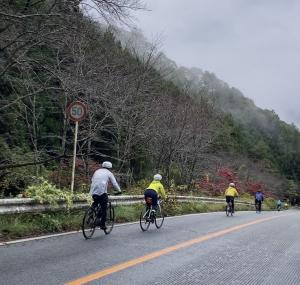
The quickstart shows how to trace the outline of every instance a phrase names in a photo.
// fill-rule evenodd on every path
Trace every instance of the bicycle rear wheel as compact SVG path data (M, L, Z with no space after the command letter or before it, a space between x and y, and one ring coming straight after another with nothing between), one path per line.
M229 203L229 212L232 217L233 215L233 205L231 201Z
M107 209L106 227L105 231L104 229L105 234L109 234L112 230L114 225L115 219L114 207L112 206L110 202L109 203Z
M225 208L226 216L229 216L230 212L230 208L228 204L227 204Z
M151 218L147 216L149 216L150 208L146 206L146 208L145 206L141 212L140 217L140 226L142 230L143 231L147 231L150 225L151 220L149 219Z
M85 213L82 223L82 232L85 239L90 239L93 235L95 231L97 214L94 208L90 207Z
M156 213L155 222L156 228L158 229L162 227L164 220L164 214L160 205L158 205Z
M229 215L233 216L233 211L232 202L231 201L227 203L226 210L226 215L229 216Z

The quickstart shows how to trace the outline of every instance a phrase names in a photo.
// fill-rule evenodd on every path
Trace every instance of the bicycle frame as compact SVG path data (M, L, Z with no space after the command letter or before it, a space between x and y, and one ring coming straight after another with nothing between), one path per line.
M152 223L154 222L153 215L154 212L153 207L152 205L148 206L150 205L146 205L147 209L145 215L144 214L143 218L152 222Z
M82 226L82 230L83 234L86 239L90 239L93 235L96 228L99 220L98 216L102 217L102 209L100 203L99 203L95 206L97 207L90 206L86 212L83 218ZM105 234L109 234L111 232L114 225L115 214L114 213L114 208L110 200L108 198L107 206L107 210L109 210L109 212L108 216L106 220L106 226L108 226L103 229L105 233ZM90 225L89 220L92 222ZM91 213L93 214L92 216L89 214ZM91 217L92 217L93 220L91 221Z
M156 211L155 211L151 200L151 205L150 203L150 199L146 199L146 202L145 207L142 211L140 217L140 226L142 230L143 231L147 231L150 225L150 223L155 223L155 225L157 229L161 228L162 225L164 220L164 215L162 209L161 210L160 200L158 200L158 203ZM158 213L158 218L157 216Z
M143 218L145 218L147 220L151 220L152 224L154 221L153 217L150 216L153 215L154 212L153 211L152 198L150 197L146 197L146 207L147 209ZM159 205L159 200L158 203Z

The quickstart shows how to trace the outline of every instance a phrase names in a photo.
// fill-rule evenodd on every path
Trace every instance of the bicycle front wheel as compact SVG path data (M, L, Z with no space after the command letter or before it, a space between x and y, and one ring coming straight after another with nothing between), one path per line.
M162 227L164 220L164 214L160 205L157 208L155 222L156 228L158 229Z
M85 213L82 223L82 232L85 239L90 239L93 235L95 231L96 220L97 216L95 209L94 210L91 206Z
M151 220L149 216L150 208L146 207L141 211L140 218L140 226L142 230L143 231L147 231L150 225Z
M109 234L112 230L114 225L115 219L114 207L113 207L110 202L107 208L107 212L106 225L106 229L104 230L105 234Z

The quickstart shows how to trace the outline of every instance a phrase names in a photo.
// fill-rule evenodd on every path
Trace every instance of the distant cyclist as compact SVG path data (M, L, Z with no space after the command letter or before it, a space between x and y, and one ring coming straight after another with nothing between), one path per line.
M261 206L264 199L264 197L263 193L259 190L255 193L255 201L256 213L261 213Z
M239 194L238 193L235 186L235 183L230 183L228 188L226 189L225 193L226 203L227 203L231 202L232 206L232 213L234 213L234 199L236 196L237 198Z
M99 213L98 211L98 215L102 213L102 216L98 216L98 220L100 220L99 227L104 230L106 229L105 223L106 221L106 213L107 209L108 197L107 190L109 182L113 185L113 187L119 192L117 193L121 193L121 190L113 174L113 173L108 170L112 168L112 163L108 161L106 161L102 163L102 168L96 170L94 174L93 174L91 186L90 191L90 195L91 193L94 203L93 201L92 207L96 208L100 203L101 208L101 212Z
M152 199L152 205L156 210L157 205L157 201L159 196L163 199L167 198L166 197L166 194L164 188L164 187L160 181L161 181L162 177L160 174L155 174L153 178L153 180L147 188L144 193L145 201L147 201L147 197L153 198Z
M278 211L280 211L282 207L282 203L280 199L278 199L276 204L277 210Z

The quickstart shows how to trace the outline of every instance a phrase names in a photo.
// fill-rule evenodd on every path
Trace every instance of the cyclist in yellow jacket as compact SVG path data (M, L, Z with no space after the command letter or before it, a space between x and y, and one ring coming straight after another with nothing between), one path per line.
M153 180L147 188L144 193L145 201L147 201L147 197L153 198L152 199L152 204L155 209L157 205L158 196L159 196L163 199L164 199L166 198L166 194L164 188L164 187L160 181L161 181L162 177L160 174L155 174L153 178Z
M230 183L228 188L227 188L225 192L226 201L228 204L231 200L232 206L232 210L234 214L234 198L239 196L237 195L239 195L235 187L235 184L234 183Z

